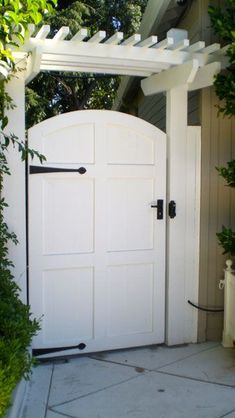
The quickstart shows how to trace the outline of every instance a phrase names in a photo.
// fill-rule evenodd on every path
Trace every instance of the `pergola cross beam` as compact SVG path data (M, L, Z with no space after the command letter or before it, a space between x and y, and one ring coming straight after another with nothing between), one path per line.
M169 85L189 84L189 90L193 89L193 82L199 69L201 75L198 80L202 78L203 73L202 68L206 67L206 83L212 84L215 72L226 66L225 51L217 44L213 44L206 47L204 42L200 41L190 45L186 30L172 29L167 32L167 38L158 42L157 36L153 36L143 41L138 33L124 40L123 33L119 32L108 38L105 31L99 31L90 38L86 29L82 29L70 39L66 39L70 32L69 27L63 27L57 31L53 38L49 39L50 27L46 24L33 36L33 29L31 24L30 35L18 52L14 51L15 57L26 58L26 84L30 81L41 71L54 71L96 73L104 73L116 75L125 75L138 76L146 79L141 81L143 90L147 95L167 90L168 86L166 81L173 77ZM193 76L187 77L187 69L193 61ZM209 65L217 61L217 65ZM200 86L199 81L194 86Z

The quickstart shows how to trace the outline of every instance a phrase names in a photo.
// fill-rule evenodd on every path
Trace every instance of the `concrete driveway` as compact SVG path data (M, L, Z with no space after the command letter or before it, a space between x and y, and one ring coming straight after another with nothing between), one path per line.
M85 355L49 360L35 367L26 394L23 406L19 418L172 418L235 418L235 349L226 349L217 343L203 343L201 344L191 344L179 347L154 346Z

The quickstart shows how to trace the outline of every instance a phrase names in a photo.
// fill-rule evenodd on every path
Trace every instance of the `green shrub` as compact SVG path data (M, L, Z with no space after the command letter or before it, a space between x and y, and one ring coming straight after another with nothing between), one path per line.
M39 322L34 319L31 319L30 308L21 301L19 295L19 288L13 279L13 276L10 269L12 264L7 257L7 243L9 239L16 240L15 235L9 233L6 224L2 223L0 225L0 281L0 373L0 418L4 416L10 404L12 392L22 377L27 378L32 364L32 359L28 351L32 337L39 329Z
M217 171L218 171L220 176L222 176L225 180L228 186L232 188L235 188L235 160L234 160L227 162L227 167L216 167Z
M235 233L232 229L222 226L222 231L216 234L218 238L219 242L219 243L223 248L223 254L228 254L231 256L235 256Z

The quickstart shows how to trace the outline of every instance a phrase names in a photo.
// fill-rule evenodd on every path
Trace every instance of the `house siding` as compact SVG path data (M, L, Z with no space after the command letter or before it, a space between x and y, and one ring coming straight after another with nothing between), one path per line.
M223 306L223 292L218 289L219 280L223 277L223 270L226 257L222 255L222 251L217 242L216 233L221 230L222 225L235 227L234 213L235 207L235 197L229 188L225 187L223 179L219 177L215 167L224 165L235 157L235 126L234 119L219 117L217 108L218 100L212 87L189 93L188 98L188 125L202 125L201 164L201 199L200 230L199 303L205 306L217 308ZM188 30L191 43L202 39L206 41L206 45L217 41L210 27L210 20L207 12L209 1L205 0L200 0L193 3L190 11L180 23L180 27ZM164 94L143 98L139 101L138 116L160 128L164 131L166 130L166 100ZM221 340L223 324L223 313L207 313L199 311L198 341ZM213 4L219 4L215 0Z
M165 132L166 130L166 96L163 94L160 94L148 97L147 97L140 103L138 111L138 115L139 117L156 126L160 129Z

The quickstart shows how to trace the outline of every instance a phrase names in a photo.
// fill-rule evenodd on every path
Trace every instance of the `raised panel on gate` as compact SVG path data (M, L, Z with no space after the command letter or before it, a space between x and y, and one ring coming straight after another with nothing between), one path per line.
M107 129L107 134L109 139L108 144L108 164L142 164L149 165L154 164L154 143L153 139L149 137L143 132L138 132L136 129L119 125L114 125L108 124Z
M153 222L154 214L150 206L152 200L154 195L154 180L151 178L144 179L138 178L115 178L108 180L107 191L107 211L108 215L107 222L107 226L108 242L107 247L108 251L122 251L142 249L153 249Z
M79 134L77 129L77 125L64 127L58 130L56 129L49 133L44 134L42 140L42 148L41 152L47 156L47 161L51 163L94 163L94 124L80 124Z
M43 312L46 319L43 326L43 341L53 346L65 344L68 340L73 344L86 340L93 339L93 333L94 303L93 297L94 279L94 273L93 268L78 268L76 269L60 269L48 270L43 272L42 283Z
M64 175L60 173L56 175L51 175L47 178L43 180L43 198L42 202L43 218L43 250L44 254L59 254L82 253L88 253L94 251L94 181L91 179L83 179L71 177L71 175Z
M122 335L146 333L151 333L153 330L153 319L154 315L153 310L153 297L154 289L153 264L136 264L134 265L130 265L110 266L108 269L108 335Z

